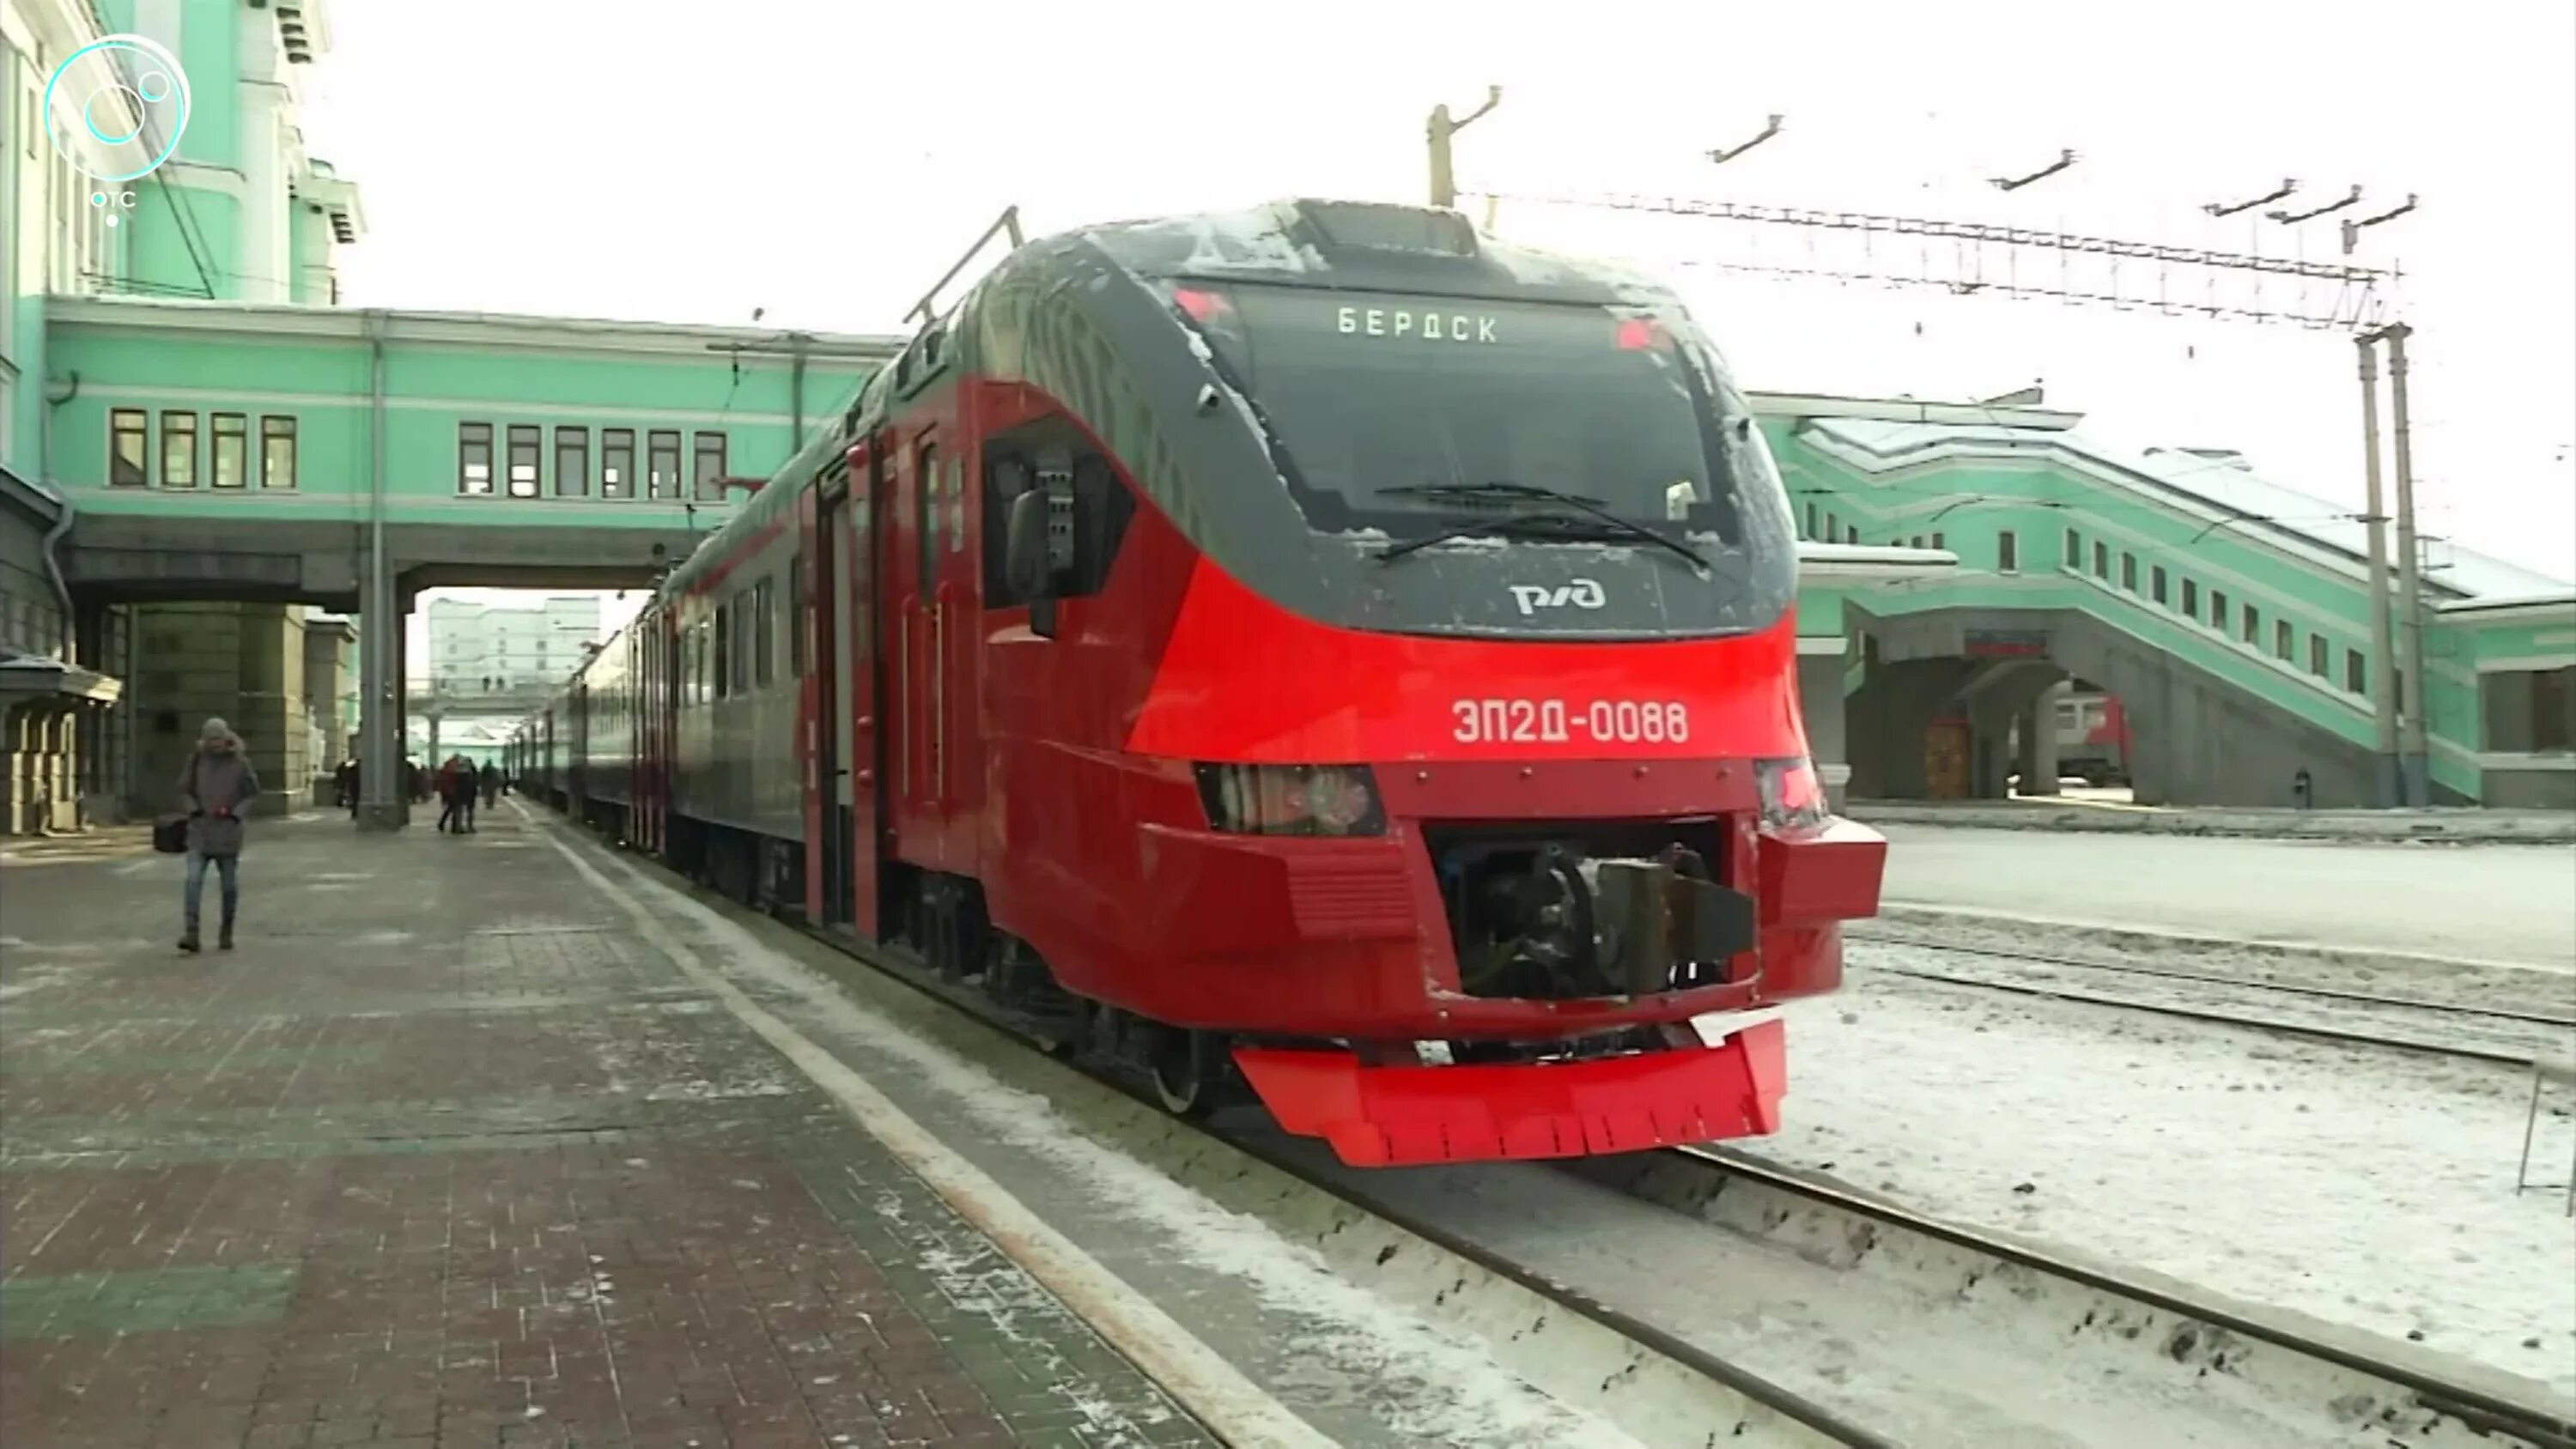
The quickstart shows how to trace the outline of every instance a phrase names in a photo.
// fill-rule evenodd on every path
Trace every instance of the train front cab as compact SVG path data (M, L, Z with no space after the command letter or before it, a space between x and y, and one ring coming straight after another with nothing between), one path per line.
M858 934L907 937L943 968L1005 981L1024 946L1064 991L1142 1029L1146 1056L1174 1106L1193 1099L1211 1047L1221 1046L1282 1124L1361 1164L1575 1155L1773 1131L1785 1085L1783 1026L1765 1008L1839 984L1839 921L1875 911L1884 841L1824 814L1794 697L1794 538L1778 473L1722 363L1670 296L1458 236L1449 213L1298 206L1243 225L1151 224L1020 251L872 388L839 497L818 488L805 602L834 677L809 687L806 739L810 890L842 877ZM874 598L836 638L823 601ZM834 831L830 780L857 824Z

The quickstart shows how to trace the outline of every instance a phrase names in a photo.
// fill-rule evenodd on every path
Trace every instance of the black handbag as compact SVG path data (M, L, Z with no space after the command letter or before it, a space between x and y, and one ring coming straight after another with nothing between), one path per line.
M156 853L179 854L186 852L189 818L183 815L161 818L153 827L152 841Z

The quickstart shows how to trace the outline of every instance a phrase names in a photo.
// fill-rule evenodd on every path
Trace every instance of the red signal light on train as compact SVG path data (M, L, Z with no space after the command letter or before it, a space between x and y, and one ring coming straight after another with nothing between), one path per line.
M1205 322L1226 310L1226 299L1219 293L1187 288L1175 288L1172 295L1176 305L1194 321Z
M1616 333L1616 346L1622 350L1657 350L1666 344L1666 335L1659 323L1643 318L1628 318L1620 321Z

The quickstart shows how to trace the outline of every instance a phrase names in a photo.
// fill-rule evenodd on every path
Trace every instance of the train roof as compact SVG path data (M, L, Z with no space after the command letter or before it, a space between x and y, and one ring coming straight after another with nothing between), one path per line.
M1027 242L1008 255L946 311L922 326L896 362L874 369L845 411L818 428L751 500L667 576L655 603L689 587L789 508L805 482L829 468L851 443L881 422L896 401L958 364L975 365L980 307L998 279L1031 279L1042 288L1100 275L1103 264L1137 279L1234 281L1435 295L1500 297L1686 311L1677 295L1658 281L1616 262L1574 257L1494 238L1451 209L1295 197L1244 209L1088 224Z

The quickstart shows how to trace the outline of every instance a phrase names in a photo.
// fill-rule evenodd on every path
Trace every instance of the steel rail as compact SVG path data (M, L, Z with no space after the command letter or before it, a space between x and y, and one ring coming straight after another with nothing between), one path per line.
M2227 1025L2349 1045L2369 1045L2395 1050L2528 1067L2536 1057L2533 1051L2418 1039L2355 1028L2287 1021L2273 1017L2170 1002L2158 1002L2054 983L1997 980L1894 965L1879 965L1869 969L1923 981L2129 1010L2213 1024ZM2034 960L2036 964L2065 964L1991 950L1888 941L1924 950ZM2399 1009L2478 1011L2362 998ZM2213 977L2200 979L2228 985L2242 985ZM2541 1017L2543 1024L2558 1024Z
M2162 1288L2020 1241L1813 1178L1727 1147L1708 1145L1663 1149L1645 1155L1680 1164L1708 1179L1712 1198L1731 1179L1754 1183L1853 1218L1933 1239L1995 1260L2169 1314L2405 1389L2427 1407L2484 1432L2505 1434L2543 1449L2576 1449L2576 1416L2509 1398L2254 1317L2241 1310L2185 1290ZM1616 1175L1578 1166L1569 1168L1590 1176Z
M1847 940L1997 958L2094 971L2208 983L2370 1005L2466 1015L2475 1015L2549 1026L2576 1027L2576 1013L2558 1013L2463 1005L2410 996L2387 996L2339 988L2241 978L2215 972L2090 960L2001 948L1937 943L1871 931L1845 934Z

